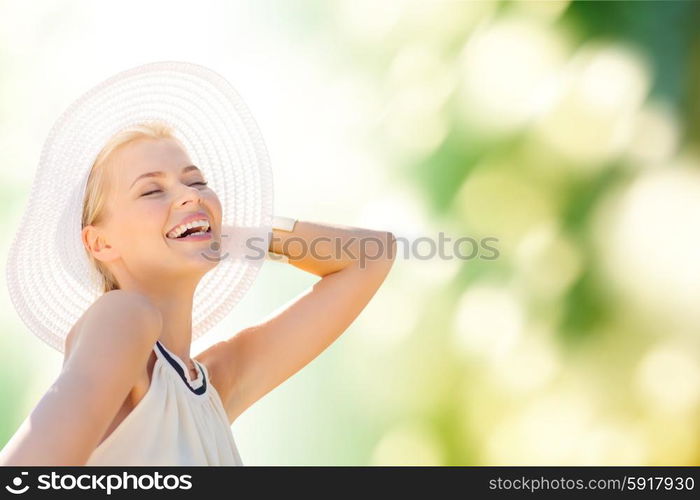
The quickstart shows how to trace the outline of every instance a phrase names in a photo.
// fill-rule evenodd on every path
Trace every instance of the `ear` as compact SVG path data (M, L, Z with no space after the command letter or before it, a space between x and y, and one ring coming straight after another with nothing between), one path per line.
M102 229L92 225L90 225L83 228L81 234L83 243L88 252L96 259L103 262L113 261L119 257L119 253L109 243L106 238Z

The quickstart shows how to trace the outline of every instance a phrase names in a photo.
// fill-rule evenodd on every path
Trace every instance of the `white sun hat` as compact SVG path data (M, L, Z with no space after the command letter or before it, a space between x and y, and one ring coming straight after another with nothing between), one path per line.
M113 134L133 125L155 120L169 124L195 164L201 168L222 204L222 236L220 253L216 253L219 263L200 280L193 299L192 340L199 338L230 312L251 286L265 260L259 250L251 251L246 239L256 238L255 248L267 250L273 218L273 187L270 160L260 132L249 110L231 84L218 73L197 64L175 61L148 63L116 74L91 89L70 105L53 126L44 145L26 206L9 251L6 272L9 295L22 320L33 333L52 347L63 353L65 337L79 318L103 292L101 277L90 261L81 239L81 219L87 177L98 154Z

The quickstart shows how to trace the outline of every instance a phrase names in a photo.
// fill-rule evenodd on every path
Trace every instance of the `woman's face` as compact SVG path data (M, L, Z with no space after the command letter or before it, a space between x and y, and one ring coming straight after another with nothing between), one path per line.
M199 278L218 263L212 243L220 240L222 213L221 203L212 189L207 185L202 166L194 166L187 153L177 141L172 139L139 139L116 150L105 167L109 168L112 181L108 189L106 217L102 225L109 248L104 254L107 265L111 267L120 284L126 275L136 279L151 278L160 280L186 276ZM199 220L206 220L209 224L209 233L201 237L177 238L173 230L187 218L194 215Z

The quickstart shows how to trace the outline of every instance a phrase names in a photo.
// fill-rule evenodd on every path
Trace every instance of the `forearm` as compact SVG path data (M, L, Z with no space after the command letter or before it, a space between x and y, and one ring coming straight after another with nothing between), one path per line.
M383 265L393 260L395 253L395 241L391 232L370 230L362 228L299 220L296 224L292 232L277 230L273 230L273 236L270 242L269 251L287 256L290 264L321 277L341 270L351 265L360 265L364 267Z

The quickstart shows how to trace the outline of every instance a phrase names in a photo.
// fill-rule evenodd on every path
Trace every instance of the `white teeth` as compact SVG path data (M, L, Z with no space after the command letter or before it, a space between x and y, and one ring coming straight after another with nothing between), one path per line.
M188 229L195 227L203 227L203 231L198 232L203 233L207 232L210 226L208 221L205 219L200 219L202 220L193 221L189 223L180 225L171 231L167 236L170 238L177 238Z

